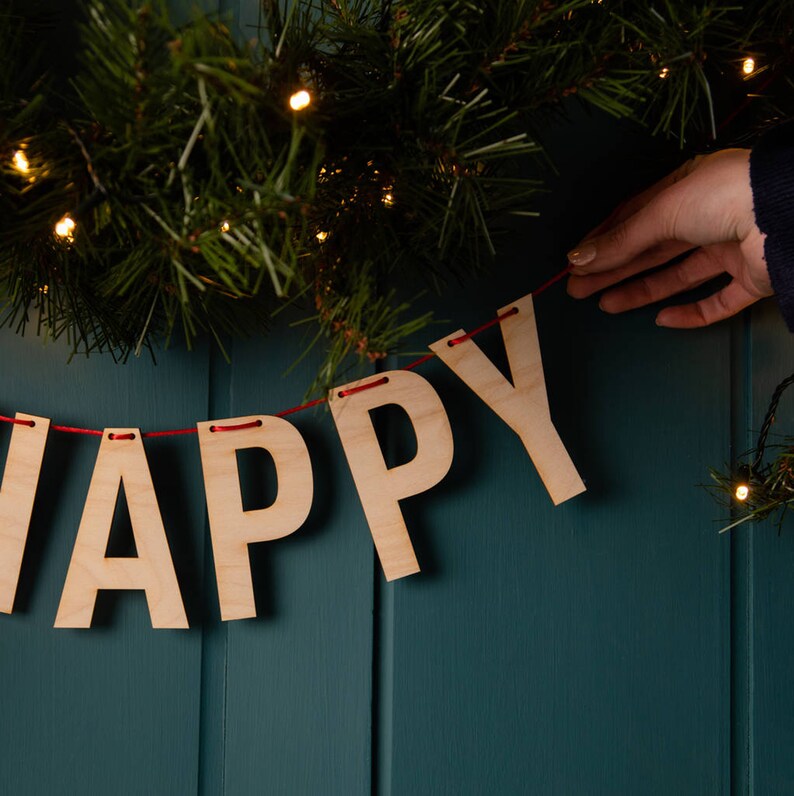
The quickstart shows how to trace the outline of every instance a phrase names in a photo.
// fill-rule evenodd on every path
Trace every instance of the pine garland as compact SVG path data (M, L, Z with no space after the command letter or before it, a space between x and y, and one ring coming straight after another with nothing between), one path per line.
M41 32L26 3L19 0L0 19L0 45L7 61L0 77L0 283L6 324L21 332L33 322L42 335L68 337L75 352L109 351L123 359L177 333L190 344L205 329L220 340L260 332L286 304L296 304L328 354L317 383L329 383L347 356L377 361L431 319L413 314L410 296L492 265L501 229L511 216L533 215L545 162L534 131L571 95L617 116L629 116L693 144L735 139L759 117L771 118L794 108L790 75L794 2L761 3L748 10L714 3L663 2L656 6L614 1L478 0L288 0L262 0L262 26L253 42L237 42L222 20L202 16L178 27L157 0L93 0L82 8L73 75L54 74L47 51L31 56ZM767 100L745 108L747 93L764 83ZM293 111L290 98L308 91L308 106Z

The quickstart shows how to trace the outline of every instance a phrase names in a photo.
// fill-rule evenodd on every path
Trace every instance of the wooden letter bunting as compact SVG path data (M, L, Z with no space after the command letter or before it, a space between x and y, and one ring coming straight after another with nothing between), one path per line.
M421 571L399 502L439 484L451 467L454 449L452 431L443 403L429 382L411 370L425 358L406 369L377 374L330 391L327 399L386 579L390 581ZM296 532L305 523L312 505L314 483L310 454L300 432L281 416L258 415L197 423L197 427L221 615L224 621L256 616L248 545L278 539ZM58 628L90 628L98 590L144 590L153 628L186 628L188 623L148 465L140 430L115 428L103 432L55 623ZM432 344L429 348L520 437L555 506L586 490L551 420L532 298L530 294L507 306L496 320L467 335L462 329ZM12 613L50 423L49 419L18 413L15 418L0 417L2 421L14 424L0 489L0 612ZM279 489L272 506L244 511L238 472L237 450L260 447L272 454ZM388 468L374 429L371 412L384 405L397 405L406 412L416 438L416 454L411 461ZM108 557L108 540L122 484L128 507L137 555L130 557ZM512 379L506 379L471 338L499 320ZM280 414L284 415L326 400L322 399ZM67 427L52 426L53 431L76 431Z

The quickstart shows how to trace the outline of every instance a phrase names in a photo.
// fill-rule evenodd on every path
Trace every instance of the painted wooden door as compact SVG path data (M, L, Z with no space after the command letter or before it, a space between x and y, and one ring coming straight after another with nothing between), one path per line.
M794 794L794 698L789 663L794 647L789 613L794 605L794 531L760 527L717 536L721 511L697 484L707 481L707 467L749 447L774 384L791 370L793 345L771 305L719 327L684 334L655 328L651 311L607 317L592 302L574 303L560 286L537 299L538 320L553 418L588 486L588 493L554 509L517 437L438 361L421 371L439 391L450 416L456 448L453 470L438 488L403 503L423 573L391 584L384 581L333 423L321 409L294 417L310 448L317 487L307 526L288 538L251 548L259 617L225 624L219 618L197 443L192 437L147 441L152 472L191 625L188 631L152 630L142 593L104 593L92 631L52 629L97 447L95 439L50 433L15 613L0 620L0 792L10 794L221 795L618 794ZM301 334L285 325L268 338L233 344L231 365L207 347L118 365L98 356L66 364L65 348L0 333L0 414L23 410L76 426L137 425L150 430L188 425L203 419L278 411L299 401L317 363L308 358L287 377L282 374L303 348ZM664 172L676 155L613 122L582 116L547 133L547 143L563 172L542 204L542 222L528 222L501 252L496 277L428 300L444 322L424 333L416 348L461 326L472 328L561 268L564 252L624 194ZM251 501L266 501L275 487L265 462L244 461L243 481ZM410 455L411 441L397 413L382 417L387 453L395 462ZM129 532L122 507L112 541L114 555L130 554ZM498 330L477 340L496 359L501 355ZM778 427L794 422L794 407L783 404ZM0 457L3 462L11 430L2 427Z

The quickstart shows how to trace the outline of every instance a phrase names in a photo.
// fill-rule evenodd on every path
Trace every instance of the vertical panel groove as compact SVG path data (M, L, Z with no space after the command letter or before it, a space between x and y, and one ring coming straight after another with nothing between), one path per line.
M791 749L794 744L794 691L790 688L792 659L794 655L794 634L790 620L790 607L794 602L794 538L789 520L782 528L776 527L776 517L748 528L748 564L752 569L752 578L749 582L749 632L752 643L748 662L747 713L748 753L747 793L789 794L793 792L794 764ZM751 338L752 413L749 424L756 436L774 387L791 372L794 355L794 343L777 308L771 302L754 308ZM776 419L764 465L769 467L776 456L782 453L794 421L791 396L787 395L776 413Z
M202 585L202 626L198 768L198 796L218 796L226 793L225 770L228 643L227 623L220 621L208 520L205 510ZM229 416L231 407L231 367L224 359L217 345L213 343L210 349L209 377L207 388L207 419ZM213 0L212 5L221 17L232 15L238 23L241 18L238 0ZM230 356L233 352L231 341L224 341Z
M748 796L752 791L753 754L752 733L753 616L752 611L753 582L752 537L750 525L745 524L731 531L731 742L731 796ZM745 314L741 324L735 324L732 331L732 362L731 453L732 463L743 453L752 447L752 379L751 324L749 315Z
M392 791L394 663L394 585L385 581L378 556L373 547L373 596L372 661L371 772L371 796L390 796ZM390 448L395 447L394 429L386 422L381 439L387 440L386 445ZM375 373L387 370L379 361L375 367ZM385 453L388 461L392 452L388 449Z
M394 585L384 581L378 559L375 554L374 561L373 663L372 730L372 796L391 796L393 727L394 660Z
M205 540L203 560L203 573L201 671L200 717L198 767L198 796L214 796L225 793L225 767L228 635L226 623L218 621L219 611L208 522L205 515ZM210 357L209 379L207 403L207 418L226 417L230 414L231 392L231 371L217 347L213 347Z

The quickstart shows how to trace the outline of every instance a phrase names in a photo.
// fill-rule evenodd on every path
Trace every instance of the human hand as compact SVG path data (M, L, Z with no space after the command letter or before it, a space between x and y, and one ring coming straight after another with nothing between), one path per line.
M764 236L756 226L749 169L749 150L729 149L692 159L659 182L621 206L567 255L572 268L568 284L569 295L581 299L605 289L598 306L610 314L638 308L694 288L727 271L734 278L726 287L697 302L665 308L656 315L657 325L678 328L700 327L730 317L756 301L773 293L764 256ZM619 285L626 279L660 266L694 248L692 252L681 262Z

